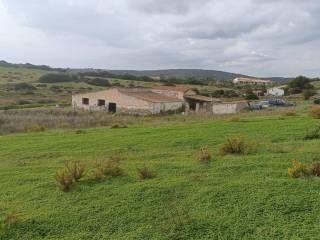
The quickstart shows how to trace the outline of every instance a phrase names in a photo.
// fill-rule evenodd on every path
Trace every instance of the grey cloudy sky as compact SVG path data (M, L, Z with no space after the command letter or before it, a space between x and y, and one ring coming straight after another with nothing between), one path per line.
M320 75L320 0L152 0L0 0L0 58L12 62L29 62L37 64L46 64L58 67L89 67L113 69L152 69L175 68L202 68L229 71L259 76L293 76L301 74L316 76Z

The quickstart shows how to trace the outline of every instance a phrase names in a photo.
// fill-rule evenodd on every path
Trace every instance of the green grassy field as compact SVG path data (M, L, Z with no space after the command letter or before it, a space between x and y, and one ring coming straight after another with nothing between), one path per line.
M169 124L157 126L136 125L121 129L99 128L85 130L84 134L78 134L73 130L51 130L47 132L0 136L0 214L2 218L14 211L20 214L19 220L8 228L4 229L0 239L22 239L26 240L49 239L217 239L317 239L320 235L320 178L293 179L288 176L287 171L293 159L308 163L320 160L320 140L304 141L302 139L308 127L318 126L320 122L301 114L293 117L271 116L254 116L233 122L221 119ZM65 193L57 188L53 178L56 172L63 168L65 161L78 160L85 162L88 170L85 178L79 182L71 192ZM122 166L127 172L127 176L107 179L101 182L92 181L91 171L96 161L106 159L114 154L122 157ZM245 135L255 151L247 155L241 156L230 155L220 156L217 151L227 136ZM197 159L199 148L207 144L214 160L208 165L200 164ZM146 166L157 174L154 179L142 180L138 178L136 168Z

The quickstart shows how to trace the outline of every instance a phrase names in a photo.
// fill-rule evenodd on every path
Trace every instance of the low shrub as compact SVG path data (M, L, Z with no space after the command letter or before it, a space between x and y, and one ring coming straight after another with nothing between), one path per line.
M315 100L314 99L314 104L316 104L320 105L320 98Z
M303 139L305 140L309 140L320 139L320 126L314 129L308 129Z
M307 165L295 160L293 163L292 167L288 168L288 173L291 177L295 178L299 178L309 176L310 174L309 170L307 166Z
M64 171L56 173L55 178L55 180L58 186L61 190L65 192L69 192L75 183L74 178L68 171L64 170Z
M125 176L126 174L123 168L121 168L120 161L118 158L112 158L105 161L101 161L96 163L96 168L94 171L94 178L97 180L101 180L105 177L109 177L107 176L114 177Z
M138 168L137 171L139 178L143 180L150 179L154 178L156 175L155 173L146 167L142 167L144 168Z
M2 228L3 229L9 228L14 224L18 223L20 221L21 217L21 215L14 211L7 215L1 220L0 225L0 232Z
M298 115L296 111L292 110L289 110L287 111L282 115L290 117L291 116L297 116Z
M309 114L310 116L316 119L320 119L320 107L314 107L310 110Z
M198 160L203 163L207 163L206 164L210 162L211 158L211 156L208 149L208 146L203 146L200 148L200 152L199 155Z
M86 131L81 129L77 130L74 132L77 134L86 134Z
M46 127L42 125L35 124L35 125L30 126L28 129L29 132L44 132L46 129Z
M320 162L315 162L317 163L314 163L311 165L309 171L310 169L310 172L313 176L320 177Z
M114 123L116 124L112 124L110 127L111 129L126 128L127 128L127 125L120 123Z
M82 163L78 161L75 161L66 165L67 172L72 176L75 182L78 182L85 174L85 165Z
M230 122L241 122L242 121L240 117L233 117L228 120Z
M220 152L222 155L233 154L246 154L247 152L247 144L244 137L242 136L238 137L227 138L220 148Z

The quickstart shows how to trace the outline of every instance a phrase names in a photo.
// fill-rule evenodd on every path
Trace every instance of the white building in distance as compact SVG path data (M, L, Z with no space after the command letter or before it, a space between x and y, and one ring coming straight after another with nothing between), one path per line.
M270 80L264 80L252 78L245 78L241 77L239 78L235 78L233 81L234 84L241 85L268 85L274 83Z

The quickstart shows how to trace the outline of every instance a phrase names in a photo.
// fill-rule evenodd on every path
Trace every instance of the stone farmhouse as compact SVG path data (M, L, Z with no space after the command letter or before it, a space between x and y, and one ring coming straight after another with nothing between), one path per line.
M189 87L183 86L157 86L153 88L113 88L97 92L73 95L72 98L72 105L74 109L81 109L93 111L97 111L101 110L113 113L119 112L121 113L145 115L150 114L157 114L165 112L170 112L187 111L191 110L197 112L210 112L218 114L237 112L248 106L246 102L238 102L224 103L219 99L199 95L197 91Z

